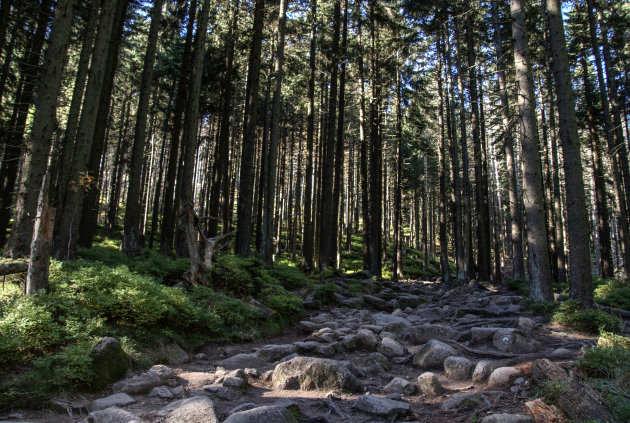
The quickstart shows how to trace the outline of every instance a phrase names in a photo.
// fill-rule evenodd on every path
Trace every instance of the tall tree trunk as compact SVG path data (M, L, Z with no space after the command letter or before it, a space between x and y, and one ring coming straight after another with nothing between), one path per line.
M441 273L443 282L448 284L450 281L450 273L448 263L448 242L447 223L448 211L447 206L448 202L447 181L447 175L448 167L444 112L444 94L442 82L443 54L443 43L442 34L438 34L437 44L436 48L438 56L438 110L439 144L439 224L440 261Z
M66 187L60 187L61 192L65 192L65 197L57 211L55 230L56 234L53 243L54 257L59 260L70 258L76 248L78 237L78 229L82 211L81 207L85 191L91 184L86 172L91 149L98 112L99 102L105 75L105 63L111 38L116 6L116 2L103 2L102 10L94 46L84 104L82 109L72 161L70 164L69 179Z
M319 257L318 266L321 271L334 264L334 259L331 255L331 246L335 241L332 236L332 225L337 225L333 220L333 183L337 113L337 89L339 56L340 18L340 0L334 0L334 18L331 53L330 58L330 70L331 74L326 143L324 145L324 151L322 169L320 211L320 228L331 228L320 230L319 247Z
M477 76L475 60L475 50L473 30L472 14L469 14L466 20L467 58L469 71L468 88L472 111L472 127L475 185L475 191L477 218L477 264L478 278L489 282L491 274L491 256L489 210L488 197L488 180L483 159L485 149L483 147L480 132L479 103L477 85Z
M581 158L580 145L577 129L577 120L575 110L575 98L572 86L560 0L546 0L547 16L550 34L554 78L556 83L559 119L559 133L563 152L568 226L569 256L569 281L571 298L581 301L584 307L590 307L592 303L592 284L589 233Z
M257 110L257 104L260 73L262 38L262 32L264 21L264 0L256 0L254 12L253 35L249 59L246 96L247 100L243 129L243 137L241 157L241 167L239 187L239 198L237 216L237 229L235 245L235 253L241 256L248 256L250 252L250 243L252 223L252 210L254 173L255 133Z
M144 62L139 97L131 159L129 170L129 180L125 213L124 230L121 249L129 257L137 256L145 245L144 237L140 227L140 203L141 187L140 183L146 138L146 128L150 97L152 88L153 70L157 48L158 35L161 23L162 0L154 0L150 26Z
M55 19L53 23L38 85L36 90L35 109L31 131L26 143L26 153L21 172L22 176L19 184L10 239L5 252L5 256L14 257L26 256L30 254L30 241L33 237L33 220L37 211L39 191L48 166L48 161L56 119L57 99L62 83L63 71L65 66L72 25L74 18L74 7L77 0L63 0L58 2L55 11Z
M394 192L393 245L393 254L392 258L393 266L393 278L396 282L402 276L402 243L401 236L402 216L401 207L402 159L401 155L402 141L402 98L401 89L402 89L400 68L396 73L396 128L395 161L395 185ZM396 63L399 64L399 51L397 51Z
M180 139L183 123L183 117L188 97L189 72L193 39L194 24L196 19L197 0L191 0L189 6L188 20L180 73L174 111L168 162L167 171L165 179L164 201L160 245L160 252L167 255L173 247L174 233L176 221L176 210L174 203L174 195L180 159L179 155L180 145Z
M288 5L288 0L281 0L280 3L278 21L278 41L274 71L274 85L271 124L271 130L268 157L266 171L266 191L263 200L262 245L261 244L262 259L265 264L269 265L273 265L273 225L275 190L276 188L276 167L278 151L279 127L281 110L281 106L284 54L285 35L286 29L286 12Z
M533 80L530 64L528 38L524 6L527 1L521 0L511 0L510 5L512 20L512 32L514 39L514 57L518 90L519 117L521 121L520 134L523 153L524 197L525 214L527 221L528 267L530 286L530 300L535 301L553 301L553 295L551 284L551 272L548 255L548 239L545 224L545 217L543 207L544 197L542 184L538 134L535 110L535 99L533 91Z
M317 0L311 0L311 14L310 16L311 24L309 63L308 102L307 119L307 137L306 141L307 159L305 174L304 209L304 219L302 244L303 266L307 270L313 268L313 230L314 226L312 210L313 184L313 167L314 155L313 146L315 127L315 61L317 20L316 16L317 8Z

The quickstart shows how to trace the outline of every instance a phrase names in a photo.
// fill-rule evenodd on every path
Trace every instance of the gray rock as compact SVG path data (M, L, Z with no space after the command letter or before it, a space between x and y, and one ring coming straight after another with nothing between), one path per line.
M553 357L564 357L572 354L572 351L569 350L565 348L558 348L554 350L553 350L550 355Z
M411 326L410 322L404 318L392 314L378 313L373 315L371 320L374 325L381 326L390 331L397 332L403 329Z
M231 415L239 412L244 411L250 410L257 407L258 406L254 403L249 402L247 403L241 404L231 409L228 413L228 415Z
M224 387L238 389L244 389L246 388L248 384L247 380L239 377L233 376L226 376L223 381L222 383Z
M302 321L298 323L297 328L303 333L309 333L314 331L320 328L320 324L309 321Z
M218 423L218 418L215 411L214 404L210 398L203 396L199 396L177 401L172 410L166 417L164 421L166 423Z
M442 394L444 390L437 377L437 375L431 372L426 372L418 376L417 383L418 391L423 394L429 396L434 396Z
M99 340L91 352L93 376L92 387L96 390L100 390L109 384L124 377L130 365L130 359L123 350L119 341L115 338L110 337L106 337Z
M113 406L102 410L94 411L89 414L85 420L81 421L81 423L141 423L141 419L129 412L117 407Z
M189 360L190 356L178 345L176 343L172 343L161 348L160 355L170 364L174 365L183 363Z
M351 352L357 349L358 347L358 343L356 335L344 335L340 340L341 347L347 352Z
M274 385L278 388L284 385L287 380L295 379L302 390L329 389L334 389L347 390L355 392L360 391L362 386L348 363L334 360L310 357L297 357L289 361L278 364L275 369L272 378Z
M404 348L398 342L391 338L387 337L382 339L381 344L378 349L379 352L388 357L399 357L404 355Z
M315 341L306 341L304 342L295 342L294 344L298 352L306 353L313 352L316 348L320 346L320 343L319 343Z
M354 404L354 408L373 415L388 417L392 417L408 413L410 408L409 404L402 402L389 399L381 398L368 395L363 395L356 400Z
M263 406L244 411L238 412L229 416L224 423L258 423L262 422L267 423L297 423L297 421L290 411L281 406Z
M172 399L176 396L174 394L168 387L164 386L161 386L153 388L149 395L153 397L158 397L168 399Z
M282 358L292 354L297 351L297 346L290 344L284 344L282 345L264 345L261 349L257 351L256 356L261 359L268 362L274 362Z
M367 350L374 350L378 347L379 343L378 337L369 329L360 329L356 335L356 340L358 347Z
M220 387L213 393L219 398L226 401L233 401L240 398L242 395L241 391L233 388L225 387Z
M117 393L106 397L94 400L91 405L91 409L95 411L102 410L113 406L122 407L132 404L136 402L132 397L125 393Z
M535 423L535 419L528 415L506 414L494 414L485 417L481 419L481 423Z
M540 344L536 341L530 339L521 331L514 329L503 329L496 332L493 337L493 344L499 351L522 354L532 353L540 349Z
M121 381L114 384L112 388L114 392L125 392L131 394L143 393L149 391L154 387L162 385L169 378L173 376L172 369L162 365L155 365L146 372L136 376Z
M455 409L459 407L466 402L471 408L475 408L480 406L485 405L485 400L483 392L472 392L474 393L469 393L457 395L449 398L442 402L441 409L446 411Z
M529 332L536 328L536 322L532 319L527 317L521 316L518 319L518 327L523 330L527 332Z
M396 377L390 381L383 389L384 393L396 393L404 395L410 395L414 393L416 388L414 384L400 377Z
M447 325L427 324L423 325L408 329L406 333L408 338L411 342L418 343L426 342L430 340L437 340L441 341L455 339L459 333Z
M470 360L464 357L449 356L445 359L444 363L444 369L446 377L452 380L464 380L468 378L472 370L473 364Z
M473 383L480 384L484 384L494 369L496 368L497 364L491 361L486 360L482 360L477 363L473 371L472 378Z
M378 309L386 311L391 311L393 310L393 306L388 302L378 297L377 297L370 295L364 295L363 298L364 302L373 306Z
M247 368L262 368L269 367L269 363L266 362L257 357L255 354L238 354L233 356L217 362L217 366L222 367L228 370L240 369Z
M441 366L447 357L456 354L456 351L450 346L444 343L434 339L433 339L428 342L417 352L413 355L413 364L418 367L424 369Z
M497 327L473 327L470 331L471 337L471 341L478 343L487 341L492 339L495 333L499 330L504 329Z
M488 380L488 387L492 387L503 386L509 384L510 380L520 375L522 373L519 369L512 367L499 367L492 372Z
M414 308L416 307L423 301L419 296L411 294L404 294L398 296L397 299L399 303L401 308ZM412 310L408 311L411 312ZM407 312L406 309L405 312Z

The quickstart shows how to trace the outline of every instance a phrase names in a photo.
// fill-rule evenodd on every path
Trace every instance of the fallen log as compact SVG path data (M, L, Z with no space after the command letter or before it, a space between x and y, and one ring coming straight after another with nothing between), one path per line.
M595 306L599 309L603 311L621 316L627 319L630 319L630 311L620 309L598 304L599 303L595 303Z
M544 358L535 361L532 365L531 371L533 382L540 383L548 380L557 383L561 386L561 393L558 397L557 401L559 406L566 415L573 421L583 422L592 421L611 423L616 423L618 422L593 394L576 380L568 375L563 368L548 359Z
M28 262L13 262L9 263L0 263L0 276L19 273L23 273L28 271Z

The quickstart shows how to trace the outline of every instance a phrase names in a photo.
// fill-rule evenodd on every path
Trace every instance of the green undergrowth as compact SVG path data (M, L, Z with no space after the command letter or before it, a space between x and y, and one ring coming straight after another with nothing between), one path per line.
M585 352L584 357L578 360L575 365L586 375L585 383L596 392L604 404L619 421L630 421L630 339L610 332L602 332L595 347L589 348Z
M187 260L169 258L152 251L146 251L139 257L130 259L121 254L110 240L87 250L80 250L74 260L50 263L50 292L32 296L23 296L21 287L14 284L0 294L0 409L41 403L45 399L65 391L90 389L92 380L90 351L100 337L111 336L120 339L125 350L132 358L135 367L141 368L164 360L157 352L158 346L173 342L190 351L208 342L224 343L255 339L278 333L302 312L302 299L292 291L306 288L326 294L329 288L306 276L298 267L288 263L279 263L268 269L256 258L241 259L228 254L217 255L206 284L186 289L174 285L188 267Z
M593 284L595 288L594 293L595 301L600 304L626 310L630 310L630 280L604 279L595 279Z
M572 300L568 300L557 306L552 316L552 323L581 332L592 334L597 334L603 331L612 332L617 332L620 326L620 322L619 318L609 313L593 308L587 309L583 309L578 301Z

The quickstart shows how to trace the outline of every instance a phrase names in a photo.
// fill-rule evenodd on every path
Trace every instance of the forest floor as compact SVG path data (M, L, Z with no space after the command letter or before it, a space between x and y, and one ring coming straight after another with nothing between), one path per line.
M574 361L584 353L584 347L596 345L596 337L564 330L526 310L524 298L504 288L465 285L453 288L437 282L377 282L371 279L361 280L369 294L351 294L345 277L331 279L339 288L336 307L306 311L301 322L286 329L281 336L260 341L231 345L207 345L201 351L158 370L161 378L146 385L139 394L134 387L149 377L146 372L114 385L114 392L129 393L132 399L109 398L106 405L117 405L131 414L121 413L118 417L93 414L93 421L137 422L223 421L236 412L268 405L277 405L292 410L300 422L346 422L409 421L428 422L533 421L524 403L550 393L532 383L531 363L540 358L548 358L572 373ZM0 416L0 420L28 422L73 422L85 420L87 412L95 408L93 400L111 395L112 389L93 395L67 399L67 411L23 410ZM214 405L214 414L195 420L173 417L184 398L209 398ZM312 365L300 367L298 356L335 361L325 371L333 374L303 376L314 369ZM346 383L344 369L353 374L360 386L354 389ZM248 421L286 422L251 413ZM270 371L279 365L295 377L283 377ZM418 377L429 370L438 378L418 383ZM514 414L524 417L498 417L495 421L486 416L503 413ZM447 356L464 357L444 361ZM628 331L627 321L622 329Z

